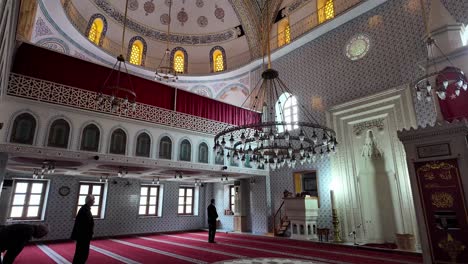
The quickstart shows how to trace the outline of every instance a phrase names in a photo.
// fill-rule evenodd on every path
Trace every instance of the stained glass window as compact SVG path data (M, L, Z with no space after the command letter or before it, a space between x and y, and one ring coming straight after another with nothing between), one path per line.
M132 45L129 62L132 64L137 65L141 65L142 51L142 46L141 42L137 41L135 41Z
M177 51L174 56L174 66L173 64L174 70L178 73L184 73L184 55L182 51Z
M288 18L283 18L278 24L278 47L280 47L286 44L290 43L291 39L290 32L290 27Z
M322 23L330 19L334 18L334 4L333 0L320 0L317 2L318 4L319 23Z
M102 35L104 25L103 21L99 18L95 18L93 22L88 33L88 39L95 44L99 46L100 42Z

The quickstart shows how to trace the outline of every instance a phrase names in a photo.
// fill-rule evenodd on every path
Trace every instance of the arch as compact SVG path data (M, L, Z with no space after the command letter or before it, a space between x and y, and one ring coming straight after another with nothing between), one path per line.
M213 96L211 89L207 86L203 85L196 85L191 88L190 89L191 92L204 96L212 98Z
M211 72L218 72L225 71L227 68L226 57L226 53L223 47L219 46L214 46L210 51L210 64ZM221 65L221 69L217 67Z
M47 139L47 146L49 147L64 148L68 148L69 143L70 139L70 133L71 129L70 122L66 120L62 117L60 117L52 121L50 126L49 127Z
M97 152L99 151L101 135L101 130L97 125L93 123L90 123L83 127L81 134L80 143L80 150L85 151Z
M291 125L282 125L277 126L278 133L283 133L286 129L290 131L298 128L298 125L292 125L290 124L298 121L298 110L297 98L289 93L285 92L279 96L278 100L275 105L275 111L276 121L281 122L285 122Z
M90 17L85 33L85 34L88 39L89 40L98 46L102 46L107 30L108 25L107 22L106 17L101 14L95 14Z
M182 138L179 144L179 160L182 161L191 161L192 152L191 149L192 145L189 139L187 138Z
M150 157L151 155L151 147L152 139L150 133L146 131L142 131L138 133L137 133L135 149L135 156L144 157Z
M332 0L317 0L317 6L318 20L319 24L324 22L330 19L334 18L335 14L334 7L334 1Z
M202 142L199 144L198 151L198 162L203 163L209 163L209 148L207 143L206 142Z
M32 113L26 112L21 112L14 117L10 122L12 124L10 131L9 142L14 143L33 145L34 143L37 130L37 126L38 122L36 117Z
M112 154L125 155L126 153L127 135L126 131L123 130L125 129L118 127L120 128L115 128L111 133L109 148L109 153Z
M170 62L172 66L177 73L187 73L188 71L188 56L187 52L184 48L180 47L176 47L171 51L170 58ZM182 58L183 67L183 71L179 71L182 70L179 63L181 63L180 58ZM176 69L176 62L177 64L178 69Z
M132 64L140 66L144 66L145 64L146 55L147 49L147 44L145 40L141 37L139 36L135 36L130 39L127 52L127 61L128 61Z
M290 18L286 17L284 18L278 22L277 33L278 48L284 45L289 44L291 40L291 35L290 28L289 19Z
M162 136L159 141L159 151L158 158L163 159L172 159L172 140L169 136L165 135L166 136Z

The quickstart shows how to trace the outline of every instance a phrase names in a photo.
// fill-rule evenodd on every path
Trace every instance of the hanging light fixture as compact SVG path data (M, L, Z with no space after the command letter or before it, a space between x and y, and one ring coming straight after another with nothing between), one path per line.
M418 100L422 100L431 101L433 88L439 99L444 100L448 97L455 98L459 96L462 91L467 91L468 87L468 81L463 71L455 66L448 57L444 53L431 36L429 28L428 20L426 16L424 0L420 0L420 2L425 30L427 35L426 43L427 51L427 55L425 69L426 74L420 77L414 82L414 86ZM447 62L445 64L450 66L438 71L434 58L437 53L442 55L443 59Z
M245 100L242 106L247 102L252 102L252 109L262 113L262 121L233 127L227 127L214 137L214 149L217 155L225 155L228 159L232 156L235 161L242 160L245 166L248 158L252 165L262 168L268 167L272 170L287 166L294 168L298 160L302 163L315 161L315 156L319 153L335 152L337 144L335 131L318 123L311 113L297 99L298 115L302 120L286 119L284 111L285 102L295 99L292 92L279 77L279 72L271 68L270 45L269 37L270 25L269 19L265 19L268 32L267 43L267 69L261 74L262 78ZM279 99L283 94L287 96L283 102ZM268 4L265 12L268 17ZM230 144L225 144L227 139Z
M159 65L155 72L155 80L157 81L172 82L176 82L178 79L177 73L171 65L170 62L170 51L169 47L170 41L170 30L171 18L172 0L169 0L169 19L167 28L166 43L166 48L165 53L164 53Z
M123 54L124 52L124 43L127 18L128 4L128 0L126 0L125 14L124 18L122 39L121 54L117 56L117 60L102 86L98 88L97 95L95 100L99 108L102 109L109 107L113 113L127 114L129 110L134 111L136 110L136 96ZM121 75L125 73L127 77L127 83L122 82Z

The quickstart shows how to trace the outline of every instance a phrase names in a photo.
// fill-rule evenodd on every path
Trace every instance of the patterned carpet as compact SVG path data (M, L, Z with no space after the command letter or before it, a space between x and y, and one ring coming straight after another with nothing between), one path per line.
M170 264L187 263L266 264L297 264L314 263L318 264L329 263L376 263L380 264L395 263L404 263L409 264L422 263L422 258L420 254L412 254L396 251L368 250L354 247L288 239L240 234L217 233L216 238L217 244L207 243L208 234L204 231L195 232L177 233L122 237L111 239L100 239L92 241L88 263L166 263ZM71 263L73 258L74 246L72 242L30 245L26 247L14 263Z

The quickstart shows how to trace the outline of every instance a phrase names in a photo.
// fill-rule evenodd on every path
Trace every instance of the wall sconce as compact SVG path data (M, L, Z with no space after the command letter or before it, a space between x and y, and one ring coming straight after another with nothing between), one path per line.
M120 166L118 172L118 177L125 177L128 173L128 168L124 166Z

